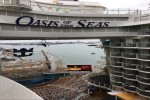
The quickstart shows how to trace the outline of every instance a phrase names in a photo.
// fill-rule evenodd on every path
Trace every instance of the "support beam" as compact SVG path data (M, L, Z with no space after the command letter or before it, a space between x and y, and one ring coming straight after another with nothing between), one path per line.
M43 49L42 52L46 60L46 64L49 70L50 68L51 70L51 63L47 55L44 51Z

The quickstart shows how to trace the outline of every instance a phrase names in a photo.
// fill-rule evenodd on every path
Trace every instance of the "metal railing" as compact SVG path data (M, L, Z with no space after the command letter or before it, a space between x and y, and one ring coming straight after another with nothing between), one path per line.
M122 62L115 61L111 61L111 65L116 66L122 66Z
M126 63L125 64L124 62L123 67L132 69L136 69L136 64Z
M150 35L150 30L148 29L143 29L138 31L138 35ZM141 36L141 38L142 38L142 37Z
M122 72L118 72L116 71L110 70L110 73L114 75L121 76L122 76Z
M136 43L123 43L123 46L126 47L136 47Z
M122 84L122 85L124 89L132 92L136 92L136 87L132 85L126 84Z
M137 88L137 92L138 94L148 98L150 98L150 92L148 91Z
M122 52L111 52L111 56L118 56L116 57L122 56Z
M138 54L138 58L143 59L145 59L150 60L150 54Z
M111 91L113 90L111 85L110 85L103 83L94 81L90 79L88 79L88 82L94 85L95 86L105 89Z
M110 47L122 47L122 42L111 42L110 45Z
M135 80L136 79L136 75L130 74L122 73L122 76L126 78Z
M10 5L23 6L30 7L31 9L31 1L29 0L0 0L0 5L5 6L6 4L6 6Z
M150 84L150 79L146 78L143 78L137 75L137 80L143 83L145 83Z
M117 82L110 79L110 81L112 85L122 87L122 82Z
M150 20L150 10L142 10L140 11L139 12L140 16L138 16L134 17L134 22L141 21Z
M134 53L124 53L123 56L125 57L134 58L138 57L136 55L138 54Z
M143 71L149 73L150 73L150 67L149 66L145 66L139 65L137 67L138 70Z
M150 43L148 42L139 42L138 45L140 47L145 47L149 48L150 47ZM150 34L149 33L149 35L150 35Z

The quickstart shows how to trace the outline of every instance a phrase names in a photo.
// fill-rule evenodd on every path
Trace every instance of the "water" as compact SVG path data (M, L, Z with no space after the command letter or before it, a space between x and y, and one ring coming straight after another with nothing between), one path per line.
M98 61L102 58L100 57L106 55L104 54L104 50L100 48L95 48L95 46L88 46L88 44L57 44L55 45L51 45L46 47L34 45L2 45L0 46L8 49L13 48L19 49L22 48L26 48L28 49L33 47L34 49L34 51L39 51L44 50L48 51L53 54L62 59L63 59L63 60L66 65L79 64L88 64L93 66L97 65L97 61ZM35 58L42 58L38 56L41 56L39 55ZM91 53L95 53L96 54L91 54Z

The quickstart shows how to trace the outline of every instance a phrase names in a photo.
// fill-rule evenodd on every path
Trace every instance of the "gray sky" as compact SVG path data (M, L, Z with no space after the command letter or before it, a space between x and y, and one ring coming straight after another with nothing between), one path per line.
M110 9L113 8L127 8L138 9L142 9L146 10L149 6L148 4L150 3L150 0L78 0L81 1L88 1L95 2L99 2L104 6L105 6ZM47 2L51 2L54 0L37 0L35 1Z
M148 5L150 2L150 0L79 0L82 1L86 1L99 2L103 5L107 7L108 8L125 8L140 9L144 9L144 10L148 8L150 6Z

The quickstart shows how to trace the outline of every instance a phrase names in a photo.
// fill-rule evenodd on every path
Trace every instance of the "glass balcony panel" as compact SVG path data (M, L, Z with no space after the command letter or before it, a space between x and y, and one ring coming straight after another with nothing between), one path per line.
M1 0L0 3L1 4L4 6L6 5L7 6L11 5L15 6L16 4L16 7L21 7L19 6L26 8L31 8L31 4L30 0L4 0L4 4Z
M7 5L9 5L10 4L10 0L4 0L4 4Z
M138 46L141 47L150 47L150 43L148 42L141 42L141 44L140 42Z
M125 69L125 67L123 71L125 74L136 75L137 73L137 71L135 70Z
M111 70L111 72L110 70L111 74L119 76L122 76L122 72L118 72L114 71Z
M124 55L123 53L124 57L135 58L136 58L136 53L124 53Z
M150 54L140 54L139 53L138 58L143 59L148 59L149 61L150 57Z
M136 64L125 63L122 65L126 68L136 69Z
M146 78L143 78L139 76L137 76L137 80L141 82L150 84L150 79Z
M113 81L118 82L118 83L123 81L123 78L118 76L119 77L115 76L111 76L110 80L111 79Z
M11 0L11 4L14 5L19 4L21 2L18 0Z
M116 47L121 47L122 45L122 43L120 42L112 42L111 45L112 48L113 46Z
M144 66L138 65L137 68L139 70L147 72L150 72L150 67L148 66Z
M122 53L120 52L111 52L111 56L119 56L117 57L122 56Z
M123 43L124 45L124 47L136 47L136 43Z
M122 66L122 62L111 62L111 65L116 66Z
M143 96L150 97L150 90L149 92L144 90L142 90L138 88L137 89L137 93Z
M122 83L117 82L110 80L112 85L122 87Z
M150 73L147 73L138 71L138 74L137 75L144 78L149 78L150 80Z
M123 68L119 67L117 67L111 66L110 69L117 72L122 72Z
M136 79L136 75L131 75L133 74L129 75L131 74L122 73L123 77L130 79L136 80L134 79Z
M123 88L129 91L134 92L136 91L136 87L132 85L128 84L122 84Z

